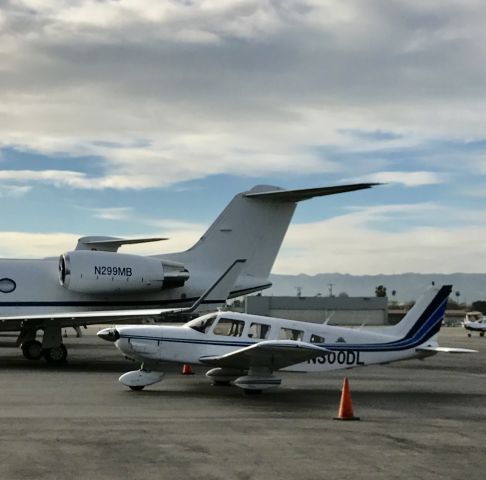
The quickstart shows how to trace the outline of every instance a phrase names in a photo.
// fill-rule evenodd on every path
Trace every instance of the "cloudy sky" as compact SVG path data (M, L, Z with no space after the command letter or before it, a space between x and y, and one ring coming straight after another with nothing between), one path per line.
M486 263L486 3L482 0L237 0L178 1L120 0L0 0L0 198L1 202L0 257L30 257L56 255L73 247L78 236L90 234L124 236L169 235L170 241L129 251L160 253L180 250L193 244L233 195L261 183L290 188L313 187L360 181L376 181L388 184L371 190L311 200L300 205L274 268L274 273L316 273L485 272Z

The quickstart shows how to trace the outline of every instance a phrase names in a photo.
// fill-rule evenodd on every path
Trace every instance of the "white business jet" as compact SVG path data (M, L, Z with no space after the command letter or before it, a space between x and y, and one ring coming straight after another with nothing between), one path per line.
M97 310L139 309L187 307L194 303L218 276L237 259L246 258L246 264L229 292L230 298L262 290L271 286L268 277L298 202L315 197L330 195L370 188L374 183L357 184L295 190L284 190L277 187L261 185L236 195L196 244L187 251L153 256L143 256L118 253L118 249L123 245L161 240L156 238L124 239L109 237L81 237L75 249L55 258L32 260L0 259L0 331L20 331L17 342L26 358L34 360L43 357L49 362L65 362L68 353L62 342L62 328L100 323L99 312L78 316L74 312ZM207 310L214 309L216 304L207 298L203 303ZM38 331L43 331L42 343L36 339Z
M471 353L475 350L438 347L437 336L444 316L451 285L428 290L400 322L394 326L368 330L348 328L229 312L220 312L206 315L195 319L182 326L119 326L103 329L97 335L114 343L124 356L142 363L141 369L126 373L119 378L120 382L134 390L139 390L162 379L164 362L172 362L207 365L214 367L205 374L217 384L232 383L248 393L259 393L263 390L281 385L281 379L273 374L280 370L296 372L318 372L380 364L415 358L423 358L440 352L459 353Z
M463 327L467 330L467 334L470 338L472 332L478 332L480 336L484 336L486 329L486 317L480 312L474 311L472 312L467 312L464 320L462 323Z

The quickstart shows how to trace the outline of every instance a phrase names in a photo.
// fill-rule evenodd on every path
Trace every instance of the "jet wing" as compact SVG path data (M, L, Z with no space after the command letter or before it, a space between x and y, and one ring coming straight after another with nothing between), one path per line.
M270 340L261 342L234 351L221 356L204 356L199 359L202 363L218 367L223 367L244 370L254 367L265 367L277 370L318 357L325 356L331 351L313 344L299 341L285 340Z
M224 304L227 298L246 261L242 258L234 262L202 295L192 306L183 308L145 309L91 311L69 312L30 315L8 316L0 316L0 323L14 323L25 322L42 323L43 321L56 320L60 322L63 326L71 326L102 323L116 322L136 318L162 317L167 314L190 313L196 311L203 301Z

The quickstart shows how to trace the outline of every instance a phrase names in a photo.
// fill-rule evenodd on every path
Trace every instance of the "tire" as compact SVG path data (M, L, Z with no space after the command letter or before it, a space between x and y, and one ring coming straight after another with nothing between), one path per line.
M62 343L60 346L47 349L44 350L44 357L47 363L52 364L62 364L66 363L67 357L67 349Z
M39 360L43 355L42 345L39 341L35 340L30 340L21 344L21 349L24 356L26 358L29 360Z
M145 386L141 385L142 386L129 386L130 389L134 391L139 391L143 390Z
M257 395L262 394L262 390L260 389L244 389L244 393L251 396L253 395Z

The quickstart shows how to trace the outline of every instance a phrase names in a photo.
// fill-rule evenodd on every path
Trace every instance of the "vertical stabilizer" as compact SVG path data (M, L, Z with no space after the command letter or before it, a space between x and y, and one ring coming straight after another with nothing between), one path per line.
M236 288L242 294L267 288L271 285L268 280L269 275L295 210L297 202L318 196L328 195L369 188L374 185L369 183L297 190L284 190L278 187L262 185L253 187L250 191L237 194L195 245L187 251L163 256L163 258L183 263L188 268L191 275L195 272L222 272L237 259L244 257L247 261L239 278Z
M439 288L437 287L431 287L420 297L412 308L398 324L391 328L391 333L402 340L413 340L418 344L426 341L438 333L444 318L448 298L452 289L452 285L445 285Z

